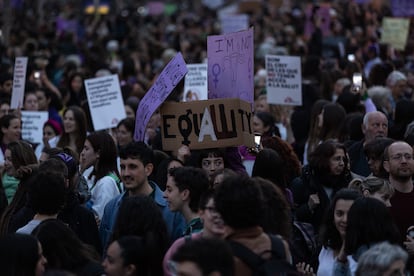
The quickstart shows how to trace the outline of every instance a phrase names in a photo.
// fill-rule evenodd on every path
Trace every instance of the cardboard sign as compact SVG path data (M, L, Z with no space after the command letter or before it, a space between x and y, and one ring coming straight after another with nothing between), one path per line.
M203 63L204 64L187 64L188 72L185 77L184 90L184 94L183 101L189 101L204 100L208 99L208 94L207 71L207 64Z
M187 73L188 71L186 64L181 53L178 53L167 65L163 70L150 89L141 100L136 113L136 121L134 137L135 141L144 141L146 127L151 117L156 110L165 100L175 87Z
M221 33L223 34L241 31L246 30L249 28L249 16L246 14L238 14L236 15L227 15L220 17L221 25Z
M267 99L268 103L288 105L302 105L302 94L301 96L302 88L301 65L300 57L288 56L284 56L266 55L266 60L267 80L266 84L267 92Z
M208 74L209 99L222 98L239 98L253 104L254 88L254 53L253 28L244 31L222 35L212 36L207 36Z
M192 149L199 149L245 145L250 147L254 147L254 137L252 129L252 121L253 117L250 103L238 99L218 99L212 100L176 103L174 102L163 104L160 110L161 116L161 133L163 150L177 150L182 144L187 145Z
M22 129L22 138L32 143L42 143L43 139L43 127L44 123L48 120L48 116L49 116L47 111L21 111Z
M410 19L397 18L383 17L382 27L381 42L389 44L396 49L400 50L404 50L406 45L408 36L410 23Z
M114 128L122 119L126 118L126 114L119 82L117 75L112 75L90 79L85 80L85 87L93 124L95 131L106 129Z
M13 75L13 81L12 92L11 103L10 108L13 109L22 108L23 106L24 92L25 88L26 74L28 59L27 57L17 57L15 61L15 63Z

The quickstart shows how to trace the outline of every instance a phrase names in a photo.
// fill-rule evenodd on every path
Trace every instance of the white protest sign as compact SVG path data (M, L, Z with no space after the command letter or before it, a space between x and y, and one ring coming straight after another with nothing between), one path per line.
M220 17L221 25L221 33L223 34L241 31L245 30L249 28L249 16L246 14L237 14L235 15L227 15Z
M302 99L301 62L300 57L290 56L286 56L266 55L266 60L267 80L266 84L267 92L267 99L268 103L287 105L302 105Z
M32 143L42 143L43 133L43 127L44 123L48 120L48 116L49 116L47 111L21 111L22 129L22 138Z
M12 91L11 104L10 108L15 109L23 106L24 92L25 88L26 74L28 59L27 57L17 57L15 61L15 63L13 75L13 84Z
M207 68L207 64L187 64L188 72L185 77L184 90L184 94L183 101L206 100L208 99L208 86L207 77L208 73Z
M126 118L126 114L119 82L117 75L112 75L90 79L85 80L85 86L93 124L95 131L106 129L114 128L122 119Z

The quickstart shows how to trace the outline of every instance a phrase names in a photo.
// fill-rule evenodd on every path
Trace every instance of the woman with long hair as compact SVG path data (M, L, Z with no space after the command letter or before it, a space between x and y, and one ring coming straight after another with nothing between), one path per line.
M21 139L21 120L16 115L12 114L8 114L1 117L0 122L0 145L1 149L0 154L0 166L3 166L5 161L5 152L8 144L12 142L17 141Z
M83 148L84 143L87 133L87 125L86 116L84 112L80 107L76 106L70 106L64 111L63 116L63 132L56 146L62 148L68 147L75 151L79 155Z
M87 178L89 189L91 193L91 197L87 203L86 202L87 207L94 211L99 220L102 218L105 206L112 198L120 194L123 191L117 166L117 150L112 137L104 131L98 131L90 134L85 140L83 149L80 156L80 163L82 170L89 168L93 169L90 174L86 176Z

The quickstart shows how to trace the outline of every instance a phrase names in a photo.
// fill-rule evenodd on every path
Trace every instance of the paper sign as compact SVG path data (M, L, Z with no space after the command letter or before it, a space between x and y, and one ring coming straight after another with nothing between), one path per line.
M47 111L21 111L22 129L22 138L32 143L43 143L43 127L44 123L48 120L48 116L49 116Z
M215 10L224 4L224 0L202 0L202 4L210 9Z
M254 86L254 53L253 28L244 31L222 35L212 36L207 36L208 74L208 79L209 99L222 98L239 98L253 104Z
M254 137L252 129L252 110L250 104L239 99L218 99L214 100L210 100L178 103L174 102L163 104L160 109L161 117L161 133L163 150L177 150L182 144L187 145L192 149L197 149L245 145L250 147L254 147Z
M24 92L25 88L26 74L28 59L27 57L17 57L15 61L15 63L13 75L13 84L12 91L11 104L10 108L12 109L16 109L23 106Z
M114 128L122 119L126 118L126 114L119 82L117 75L112 75L90 79L85 80L85 87L86 91L93 124L95 131L106 129Z
M394 18L387 17L383 18L382 27L381 42L389 44L396 49L403 50L405 49L409 31L410 19Z
M390 0L390 2L392 13L394 17L409 17L414 16L414 1L412 0Z
M302 88L301 65L300 57L290 56L284 56L266 55L266 60L267 80L266 84L267 92L267 99L268 103L288 105L302 105L302 98L301 94Z
M136 113L136 121L134 137L135 141L144 141L146 127L152 115L156 110L164 101L176 86L182 79L188 71L187 67L181 53L178 53L167 65L163 70L153 85L141 100Z
M185 77L184 90L184 94L183 101L187 101L204 100L208 99L208 92L207 85L208 87L207 78L207 64L187 64L188 72Z
M246 30L249 28L249 16L246 14L239 14L237 15L227 15L220 17L221 25L221 33L223 34L241 31Z

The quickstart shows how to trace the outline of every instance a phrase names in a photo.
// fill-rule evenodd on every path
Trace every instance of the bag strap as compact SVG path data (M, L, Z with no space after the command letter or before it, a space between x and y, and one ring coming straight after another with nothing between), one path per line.
M116 185L120 193L122 193L121 181L117 175L115 173L111 172L108 174L106 175L110 177L116 182Z

